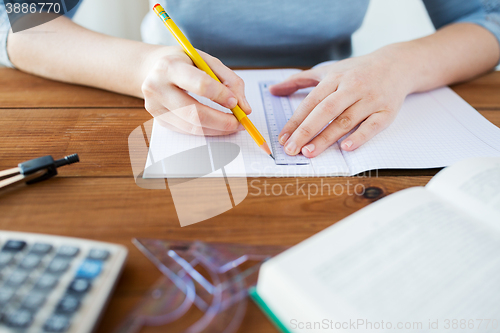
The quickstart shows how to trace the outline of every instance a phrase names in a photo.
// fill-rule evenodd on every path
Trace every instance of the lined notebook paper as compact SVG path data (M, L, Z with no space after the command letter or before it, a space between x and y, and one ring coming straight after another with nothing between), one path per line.
M276 165L273 160L262 151L245 131L226 136L214 137L204 137L181 134L165 128L155 121L153 127L149 155L144 174L144 178L161 178L169 176L162 172L165 168L147 168L153 164L181 152L213 142L232 142L240 147L244 162L244 168L241 172L233 168L226 170L227 176L274 177L345 176L376 169L412 169L445 167L465 158L500 156L500 129L487 120L449 88L445 87L430 92L410 95L406 100L395 121L386 129L364 145L351 153L340 150L340 140L317 157L312 159L310 165ZM299 71L294 69L277 69L275 70L245 70L236 72L245 82L246 95L253 111L249 117L269 143L269 137L259 85L262 81L280 81ZM300 91L289 97L293 110L297 107L311 89ZM194 96L201 102L219 110L231 112L206 99Z

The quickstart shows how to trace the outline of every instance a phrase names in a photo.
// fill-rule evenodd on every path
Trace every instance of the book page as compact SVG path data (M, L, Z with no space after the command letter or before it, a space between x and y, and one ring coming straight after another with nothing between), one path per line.
M353 175L370 169L403 169L434 168L452 165L461 160L473 157L487 157L500 156L500 129L487 120L448 87L425 93L416 94L408 96L396 119L389 127L359 148L352 152L342 152Z
M465 160L441 171L429 182L426 188L438 195L444 200L448 201L459 209L463 210L485 221L500 226L500 158L475 158L473 159Z
M500 286L497 282L497 277L500 273L500 231L482 223L422 188L413 188L398 193L373 204L268 261L261 268L257 288L259 295L293 332L311 332L312 330L300 329L296 323L319 323L323 329L332 323L354 322L358 325L351 331L392 332L398 322L417 324L410 331L436 331L429 328L429 321L439 321L440 331L444 331L445 319L497 318L500 308ZM378 329L367 326L367 322L378 323ZM385 324L385 330L380 327L382 320Z

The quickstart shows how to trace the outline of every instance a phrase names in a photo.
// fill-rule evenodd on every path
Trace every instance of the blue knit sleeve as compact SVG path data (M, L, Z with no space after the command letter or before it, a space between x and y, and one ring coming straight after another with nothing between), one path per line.
M500 44L500 0L423 0L433 23L437 29L452 23L472 23L483 27L488 30L496 37Z

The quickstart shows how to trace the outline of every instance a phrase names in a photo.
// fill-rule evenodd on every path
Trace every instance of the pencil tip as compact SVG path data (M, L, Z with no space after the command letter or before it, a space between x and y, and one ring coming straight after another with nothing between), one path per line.
M272 158L274 159L272 160L275 160L274 156L272 154L268 155Z
M267 154L272 157L275 158L272 156L272 152L269 148L269 147L265 141L261 146L260 144L260 148L262 148L266 153Z

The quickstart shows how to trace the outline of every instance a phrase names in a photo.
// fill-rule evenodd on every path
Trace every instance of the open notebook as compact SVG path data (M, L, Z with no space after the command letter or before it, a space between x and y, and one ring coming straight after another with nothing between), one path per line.
M272 177L343 176L354 175L365 171L379 169L410 169L444 167L464 159L474 157L491 157L500 156L500 129L493 125L450 89L446 87L429 92L408 96L394 123L366 144L351 153L340 150L340 141L333 145L319 156L311 160L310 165L278 165L260 149L246 132L241 132L227 136L204 138L177 133L161 126L158 122L154 123L144 178L163 178L169 176L161 172L166 168L149 168L153 163L187 150L214 142L230 142L238 145L241 149L243 167L232 167L225 170L227 176ZM269 143L269 136L259 83L265 81L281 81L300 70L294 69L277 69L273 70L247 70L235 71L246 83L246 96L253 109L250 119ZM289 97L294 111L310 90L302 90ZM196 97L202 102L220 110L228 111L208 100ZM178 177L191 177L186 174ZM223 174L214 172L215 176Z

